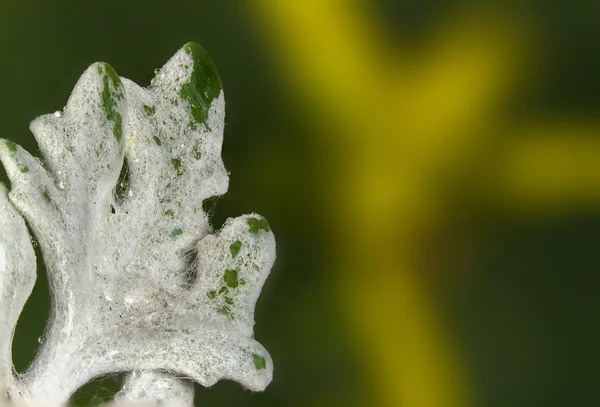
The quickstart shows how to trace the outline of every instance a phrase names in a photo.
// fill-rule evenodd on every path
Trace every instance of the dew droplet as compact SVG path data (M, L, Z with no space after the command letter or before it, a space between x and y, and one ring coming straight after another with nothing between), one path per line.
M58 118L62 117L63 113L60 111L55 111L54 114L54 116Z
M158 68L154 70L154 74L156 75L160 74L161 70Z
M45 336L41 336L39 337L38 338L38 343L40 344L44 344L46 340Z

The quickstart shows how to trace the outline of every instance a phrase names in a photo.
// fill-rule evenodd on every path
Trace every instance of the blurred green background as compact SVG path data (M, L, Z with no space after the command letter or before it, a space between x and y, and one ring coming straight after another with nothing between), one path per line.
M270 351L275 363L275 379L264 393L252 394L234 383L222 382L207 390L197 386L196 404L220 406L537 406L600 405L600 303L598 299L600 246L600 7L589 0L508 2L356 0L142 1L54 1L0 0L1 135L36 153L37 147L26 125L35 117L62 109L79 75L94 61L108 61L119 74L144 86L176 50L189 40L202 44L214 58L225 88L227 112L223 159L232 176L228 194L208 204L216 228L228 217L255 211L268 218L278 241L278 259L257 306L255 337ZM19 323L13 348L15 368L21 372L33 358L48 310L47 284L41 275ZM80 404L99 401L117 387L114 379L104 378L86 386L73 399Z

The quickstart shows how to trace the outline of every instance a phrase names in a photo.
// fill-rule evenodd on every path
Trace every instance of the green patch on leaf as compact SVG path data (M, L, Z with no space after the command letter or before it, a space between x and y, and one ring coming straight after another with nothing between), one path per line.
M225 305L223 305L216 309L218 313L226 316L232 320L234 319L233 313L229 307Z
M164 212L164 215L172 217L174 216L174 211L171 209L169 209Z
M13 142L9 140L6 140L5 143L10 152L16 152L16 144Z
M254 365L257 370L262 370L266 368L266 362L265 358L257 354L252 354Z
M224 274L223 278L228 287L233 288L237 288L239 283L238 278L238 271L236 270L226 270Z
M159 137L155 136L153 136L154 142L155 140L156 145L161 146L162 144L162 143Z
M25 173L29 172L29 168L26 166L20 166L19 169L21 173Z
M254 234L258 234L260 230L262 230L266 232L270 231L270 226L266 219L264 218L249 218L247 221L249 228L250 233Z
M122 84L120 78L109 64L98 64L98 70L99 74L103 74L102 65L106 71L104 74L103 79L102 103L107 119L114 123L113 132L118 141L120 141L122 137L122 118L118 108L117 100L119 100L123 98Z
M208 53L197 43L191 42L184 46L185 52L192 58L193 62L192 72L189 81L183 84L180 90L180 96L187 101L190 106L193 119L197 124L202 124L206 122L211 103L219 94L222 88L222 84L214 63Z
M215 290L213 290L209 292L208 291L207 295L209 299L213 300L215 299L217 294Z
M47 202L51 202L51 200L48 192L45 188L42 194L42 198Z
M144 110L148 115L152 115L155 114L156 108L153 106L146 105L144 104L143 106Z
M230 304L228 305L233 305L233 301L234 302L232 298L228 297L225 297L225 303Z
M234 257L235 258L239 253L241 249L242 243L240 240L238 240L236 241L230 245L230 250L232 257Z
M181 159L179 158L172 158L171 161L173 167L179 176L181 173Z
M117 201L121 201L126 197L128 188L129 188L130 180L129 176L130 174L128 161L124 160L115 189L115 194Z
M193 155L196 160L199 160L201 157L201 152L198 146L196 145L195 144L193 151Z
M171 237L175 237L181 235L183 233L181 228L175 228L170 232L170 235Z

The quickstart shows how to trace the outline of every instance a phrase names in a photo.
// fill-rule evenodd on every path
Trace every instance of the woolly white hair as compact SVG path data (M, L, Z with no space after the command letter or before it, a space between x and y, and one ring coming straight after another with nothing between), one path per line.
M42 162L11 141L0 140L0 158L13 185L10 193L0 184L0 324L4 328L0 333L0 392L14 400L63 405L74 391L94 377L115 372L131 372L117 398L122 401L145 400L177 401L191 405L194 389L176 377L185 376L207 387L222 379L234 379L250 390L262 391L272 379L273 363L267 351L253 339L254 306L275 259L275 239L266 220L255 213L229 220L214 234L201 204L205 199L226 193L229 178L221 157L225 110L222 86L212 60L200 46L191 42L178 51L157 74L148 89L118 76L108 64L98 62L87 69L76 85L64 111L38 117L30 126L44 158ZM40 244L48 274L52 305L44 342L27 372L17 376L12 375L11 342L17 319L34 285L36 273L35 256L23 215Z

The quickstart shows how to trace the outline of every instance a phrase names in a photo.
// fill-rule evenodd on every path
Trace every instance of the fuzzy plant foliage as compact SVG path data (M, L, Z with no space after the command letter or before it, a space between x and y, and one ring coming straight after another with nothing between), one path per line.
M229 178L221 157L224 122L224 98L220 79L210 56L198 45L190 42L175 54L157 74L147 89L117 75L109 64L97 63L88 68L78 81L63 111L36 118L30 126L43 157L36 158L10 140L0 140L0 157L12 184L10 192L0 183L0 398L63 405L76 390L94 377L116 372L129 373L117 398L128 400L144 399L193 401L193 387L182 376L209 387L221 379L235 380L252 391L262 391L272 379L273 363L268 353L253 337L254 307L275 259L275 239L265 218L252 214L228 219L221 229L214 233L201 203L206 199L226 193ZM47 270L51 299L51 310L43 341L33 362L23 374L15 374L12 366L11 343L19 314L32 290L36 277L36 261L28 226L39 243Z

